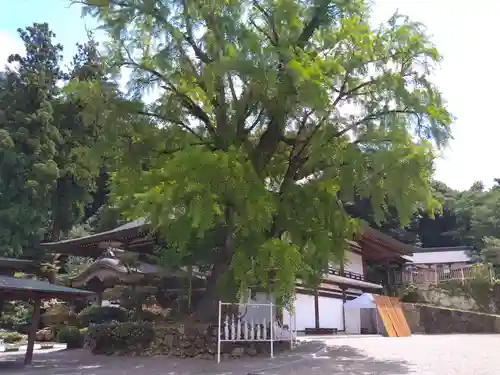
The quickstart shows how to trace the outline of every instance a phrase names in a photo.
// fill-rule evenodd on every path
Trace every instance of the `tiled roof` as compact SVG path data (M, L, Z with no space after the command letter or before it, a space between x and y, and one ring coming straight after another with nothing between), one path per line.
M474 262L478 259L472 255L470 250L465 250L462 249L458 250L437 251L423 252L416 252L411 256L405 256L404 258L415 264L432 264L455 263L461 263Z

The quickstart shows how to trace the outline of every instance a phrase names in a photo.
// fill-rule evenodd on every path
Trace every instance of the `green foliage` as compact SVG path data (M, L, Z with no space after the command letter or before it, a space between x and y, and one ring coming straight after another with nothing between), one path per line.
M78 315L79 323L80 327L87 327L91 324L98 324L114 322L124 322L128 321L128 314L126 310L122 308L118 307L110 306L89 306L81 311Z
M0 75L0 85L2 93L0 97L0 157L2 161L0 168L0 189L2 193L0 200L0 254L17 257L23 254L32 257L42 257L37 250L39 242L44 239L56 240L66 235L75 224L84 220L89 213L87 208L94 198L103 161L90 156L92 149L101 133L96 122L83 121L81 103L60 89L70 79L88 82L105 82L106 78L97 53L97 44L91 40L87 44L77 45L78 51L68 72L64 71L61 65L63 47L55 42L55 35L46 23L36 23L18 31L26 50L26 56L11 55L8 62L15 63L16 68L9 68Z
M59 170L55 160L57 144L60 140L60 134L54 122L52 102L57 94L56 82L62 78L62 73L59 68L62 50L62 46L52 42L54 35L46 24L36 24L18 31L27 51L27 56L13 55L9 57L9 62L18 64L17 70L7 70L0 83L3 92L0 102L1 145L0 156L2 163L0 167L0 189L2 193L0 201L0 253L10 256L18 256L28 246L39 240L49 218L50 202L49 196L59 175Z
M42 321L45 326L58 326L72 324L76 324L76 318L75 314L71 312L68 306L64 304L55 304L50 306L41 317Z
M67 344L67 349L79 349L83 348L84 340L84 336L77 327L71 326L65 326L60 329L57 334L57 342Z
M5 303L2 307L2 313L0 319L0 327L7 330L12 330L23 333L26 333L30 325L33 312L33 307L29 303L21 302L11 302L9 303Z
M17 332L6 332L6 333L1 335L1 337L6 344L11 344L18 343L23 340L24 336L21 334Z
M93 354L127 354L136 352L141 353L147 348L151 346L155 340L155 330L153 324L149 323L124 323L120 324L100 324L90 326L88 330L88 338L90 348Z
M483 312L494 313L500 312L500 304L496 305L496 301L500 301L500 282L491 278L490 271L488 265L479 264L473 266L473 270L471 279L468 279L463 282L449 281L442 283L442 287L449 292L452 296L460 295L464 295L474 300L479 310Z
M421 294L420 293L417 285L410 283L406 285L405 285L403 289L400 291L399 296L401 301L404 302L414 303L419 302L425 302L425 300Z
M251 286L272 290L281 302L290 301L297 277L314 286L330 263L343 257L347 239L361 226L347 214L344 204L357 198L369 198L375 223L385 220L390 202L404 226L411 218L417 204L432 210L435 206L429 189L435 148L444 145L449 138L451 117L437 88L428 80L433 67L441 58L420 25L398 14L376 29L370 26L369 7L364 1L326 1L316 4L298 1L211 2L142 0L136 1L84 0L86 13L95 16L110 34L106 62L111 71L132 70L128 84L132 101L112 94L102 85L73 82L69 88L93 112L99 111L106 138L115 147L106 147L106 155L120 166L112 176L111 191L115 202L130 218L145 217L151 222L151 229L170 244L158 258L175 261L176 265L202 264L211 268L205 301L216 299L215 287L234 285L241 293ZM149 104L139 102L143 91L155 87L159 96Z

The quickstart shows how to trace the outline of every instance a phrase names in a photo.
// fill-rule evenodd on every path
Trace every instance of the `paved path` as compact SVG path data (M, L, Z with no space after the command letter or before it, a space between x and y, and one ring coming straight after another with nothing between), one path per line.
M500 362L498 355L500 344L500 335L418 335L408 338L358 337L325 339L327 347L313 355L305 353L305 348L273 360L265 359L225 360L218 365L214 361L165 358L153 358L92 356L87 351L64 351L45 354L35 354L34 366L30 368L20 369L15 362L1 362L5 358L0 358L0 374L21 375L134 375L142 374L155 375L245 375L249 374L262 375L455 375L500 375ZM314 349L319 349L321 344L312 343L307 348L308 353Z

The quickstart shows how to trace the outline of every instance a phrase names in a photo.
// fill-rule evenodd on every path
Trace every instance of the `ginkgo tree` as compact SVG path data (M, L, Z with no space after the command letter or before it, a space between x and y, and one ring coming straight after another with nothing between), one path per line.
M132 101L115 103L96 86L84 88L75 82L74 89L86 97L89 108L103 107L102 118L115 134L117 127L130 129L121 147L114 147L120 166L111 187L116 202L131 217L148 217L153 230L166 238L170 248L188 259L192 252L210 253L210 271L206 293L197 308L207 314L220 296L221 280L231 280L241 292L253 285L271 290L281 302L290 301L298 278L314 286L330 263L344 256L345 240L359 230L359 223L347 214L343 205L356 197L370 197L377 220L383 220L388 204L396 208L403 224L410 217L417 203L431 203L429 180L433 170L434 150L448 141L452 119L437 87L429 79L435 65L441 58L422 25L398 14L376 28L370 24L370 6L364 0L82 0L86 14L96 17L110 36L106 57L109 68L126 73ZM193 249L193 241L208 236L213 246ZM144 91L156 98L145 105L139 100Z

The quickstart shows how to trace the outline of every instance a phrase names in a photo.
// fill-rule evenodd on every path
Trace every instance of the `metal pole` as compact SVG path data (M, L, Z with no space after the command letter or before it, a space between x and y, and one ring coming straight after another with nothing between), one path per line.
M220 363L221 351L221 319L221 308L222 304L220 300L219 299L218 318L218 328L217 347L217 363Z
M270 306L270 320L271 324L270 331L270 354L271 358L274 358L273 338L274 323L273 316L273 304L271 301Z

